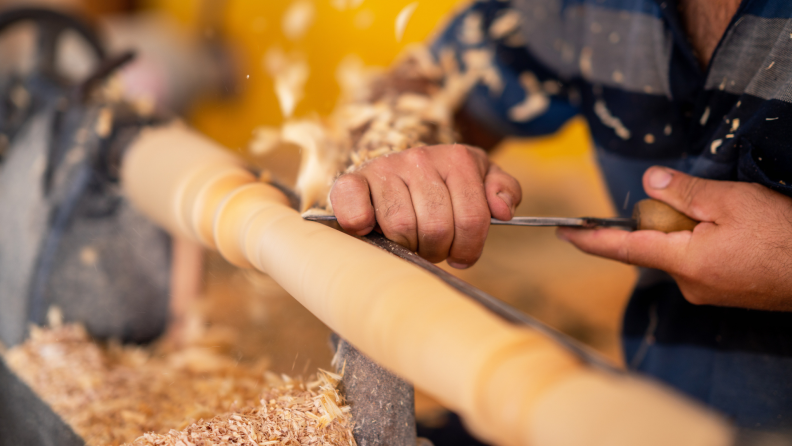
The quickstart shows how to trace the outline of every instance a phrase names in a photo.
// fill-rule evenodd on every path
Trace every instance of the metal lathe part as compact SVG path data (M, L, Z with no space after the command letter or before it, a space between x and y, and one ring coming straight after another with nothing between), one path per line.
M342 374L341 391L350 407L354 422L353 435L358 446L416 446L417 442L415 415L414 392L413 386L375 363L337 335L332 334L331 343L336 352L334 363L337 373Z

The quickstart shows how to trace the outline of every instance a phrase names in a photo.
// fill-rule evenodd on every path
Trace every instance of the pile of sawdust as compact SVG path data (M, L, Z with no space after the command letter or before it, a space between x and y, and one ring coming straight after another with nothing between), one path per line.
M320 371L319 380L307 384L267 372L263 363L246 365L203 348L191 347L158 356L143 348L110 343L103 345L91 339L81 326L68 324L45 329L33 328L28 341L7 351L4 358L10 368L62 417L90 445L117 445L128 442L136 445L295 444L354 445L348 411L335 389L339 376Z
M193 424L181 431L172 430L166 434L146 434L133 442L132 446L202 446L226 444L258 446L265 445L351 445L355 444L348 419L348 406L342 406L335 388L339 376L320 371L320 379L314 383L304 384L288 380L277 387L265 392L258 407L232 414L227 414Z

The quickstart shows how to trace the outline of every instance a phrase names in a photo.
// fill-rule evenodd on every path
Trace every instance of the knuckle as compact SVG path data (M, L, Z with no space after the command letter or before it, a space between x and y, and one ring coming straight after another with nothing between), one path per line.
M697 198L699 190L701 186L701 179L696 177L691 177L688 181L683 184L682 192L682 196L683 202L687 208L692 209L697 207Z
M455 218L455 227L460 231L477 236L485 235L488 230L490 221L490 217L489 213L476 212L478 213L464 214Z
M617 258L621 259L625 263L631 265L635 265L635 261L631 247L631 243L623 243L618 249L617 254Z
M336 180L331 189L330 194L330 199L334 206L337 207L343 208L350 196L355 195L359 195L361 191L361 188L358 180L354 176L348 175L343 175Z
M419 165L428 162L428 151L427 147L414 147L403 152L405 159L412 164L417 164Z
M482 149L478 147L470 146L466 145L465 147L469 154L474 157L476 158L480 158L487 159L488 157L486 152Z
M433 244L440 243L446 240L449 236L453 234L453 230L446 222L431 222L431 221L421 225L420 230L421 242L425 242Z
M677 272L675 275L686 283L695 284L714 284L718 283L723 279L717 269L712 268L706 261L698 260L694 261L685 262L677 267Z
M337 178L334 184L332 189L333 191L342 190L351 186L355 183L355 178L350 174L344 174Z
M682 264L677 266L676 275L682 279L688 281L694 280L700 276L702 267L698 263L700 262L685 262Z
M362 167L357 171L363 174L374 173L378 173L387 170L395 161L390 157L381 156L377 158L372 159L364 163Z
M474 155L471 148L465 145L459 144L454 144L449 146L446 146L446 150L448 154L456 159L461 159L472 160Z
M380 222L388 232L394 235L398 235L408 239L415 233L416 226L413 219L403 215L393 215L384 222Z

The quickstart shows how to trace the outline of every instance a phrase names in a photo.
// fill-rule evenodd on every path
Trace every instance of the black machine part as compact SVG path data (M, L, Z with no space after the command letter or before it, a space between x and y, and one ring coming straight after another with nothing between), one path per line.
M44 402L26 385L8 369L4 361L0 357L0 446L18 446L22 445L37 446L82 446L86 443Z
M0 305L0 342L12 346L24 340L29 322L42 324L49 306L58 305L67 320L83 322L93 336L139 342L155 339L164 329L167 322L170 252L170 241L166 234L132 209L121 193L118 183L117 166L124 147L143 126L158 123L159 117L142 117L128 104L106 99L96 93L96 87L119 67L133 58L130 52L108 58L90 26L71 16L41 8L23 8L0 12L0 32L7 31L19 24L32 23L37 43L32 72L13 72L0 79L0 216ZM73 31L84 40L97 62L93 73L78 82L58 73L57 55L58 43L67 31ZM105 130L97 130L103 118Z

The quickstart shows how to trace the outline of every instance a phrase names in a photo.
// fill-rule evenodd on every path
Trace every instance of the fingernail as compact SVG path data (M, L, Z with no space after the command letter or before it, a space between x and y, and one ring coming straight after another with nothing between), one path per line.
M515 205L514 207L513 201L510 195L506 193L502 192L500 192L496 195L501 198L509 208L511 211L513 215L515 211Z
M460 269L460 270L469 268L471 265L459 263L448 261L448 265L456 269Z
M670 183L674 175L668 170L664 168L656 167L652 169L649 175L648 182L650 187L654 189L665 189Z
M564 241L569 242L569 239L567 235L567 230L562 229L558 229L556 232L556 237L561 240Z

